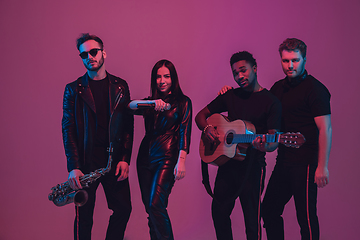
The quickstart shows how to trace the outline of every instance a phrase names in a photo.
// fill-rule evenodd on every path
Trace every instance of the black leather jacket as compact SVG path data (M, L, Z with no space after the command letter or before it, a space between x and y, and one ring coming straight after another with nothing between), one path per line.
M62 126L63 140L67 162L67 168L69 172L74 169L82 169L87 163L93 146L96 129L96 124L95 103L89 85L88 75L87 73L75 81L66 85L63 101L63 111ZM132 150L133 138L133 116L127 106L130 100L130 93L126 81L122 79L107 73L109 81L109 106L110 110L109 135L109 143L113 142L113 162L112 166L116 166L119 161L125 161L129 164Z

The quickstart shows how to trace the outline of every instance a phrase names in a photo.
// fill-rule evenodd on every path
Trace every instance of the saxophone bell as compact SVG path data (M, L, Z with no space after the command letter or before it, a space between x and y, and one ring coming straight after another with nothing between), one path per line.
M88 198L88 193L84 190L80 190L74 193L73 201L76 206L80 207L82 206L87 202Z
M52 199L53 203L57 206L60 207L68 204L73 202L76 206L80 207L84 205L87 202L88 198L88 193L84 190L77 190L79 191L74 191L68 194L60 196L56 198ZM51 200L50 197L49 200Z

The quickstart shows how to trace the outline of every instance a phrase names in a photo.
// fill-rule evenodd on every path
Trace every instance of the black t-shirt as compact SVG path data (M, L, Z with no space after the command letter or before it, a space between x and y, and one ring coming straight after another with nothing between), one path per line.
M110 118L109 111L109 81L108 77L101 80L94 80L89 78L89 85L94 99L96 112L96 136L94 141L92 161L93 163L92 169L97 169L106 166L107 162L108 153L106 152L109 142L109 130L108 132Z
M317 165L318 151L318 129L314 120L314 117L331 114L330 103L330 94L327 88L320 82L311 75L307 75L302 81L292 84L286 78L275 83L270 91L277 97L278 97L282 104L281 132L299 132L303 134L306 140L306 142L299 149L286 147L280 144L278 150L277 160L283 162L288 165L306 165L310 164Z
M212 114L224 112L228 112L228 118L232 121L240 119L241 120L245 120L250 122L255 126L257 134L268 133L268 130L273 129L280 129L281 108L281 104L277 98L266 89L258 92L249 92L245 91L240 88L236 88L228 91L224 94L219 96L206 106ZM250 147L247 152L247 158L251 155L264 164L264 159L265 153Z

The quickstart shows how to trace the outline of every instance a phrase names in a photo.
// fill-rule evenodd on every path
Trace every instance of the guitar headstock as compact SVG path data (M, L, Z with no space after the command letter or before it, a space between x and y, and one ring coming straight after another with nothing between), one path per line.
M298 148L305 143L306 139L305 138L300 132L296 133L292 133L288 132L289 133L284 133L280 134L279 141L279 143L283 144L287 147L291 147Z

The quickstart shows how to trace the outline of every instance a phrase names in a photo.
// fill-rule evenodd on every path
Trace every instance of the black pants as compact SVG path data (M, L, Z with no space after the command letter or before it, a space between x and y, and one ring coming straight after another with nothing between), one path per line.
M137 167L139 183L141 191L143 204L144 202L145 209L149 216L148 219L151 240L162 240L167 239L174 240L170 219L167 212L168 200L172 188L174 184L174 175L173 173L175 164L170 160L163 160L151 164L141 163L138 161Z
M314 178L316 167L314 166L285 166L282 164L277 163L270 178L262 204L262 215L268 240L284 240L284 225L282 215L285 206L293 195L295 204L297 219L300 226L301 240L319 240L319 226L316 207L317 199L317 186L314 182Z
M87 203L81 207L76 207L76 216L74 226L74 240L91 240L91 233L93 222L93 217L96 195L96 191L100 183L102 184L106 196L108 208L114 212L111 214L106 235L106 240L119 240L123 239L126 226L130 216L131 210L130 192L128 179L118 182L114 174L115 167L108 173L100 178L94 183L90 184L89 188L84 188L87 192L89 197Z
M265 172L265 167L261 166L258 161L253 161L250 165L248 159L242 162L234 160L231 160L219 168L215 182L214 195L215 197L212 203L212 216L217 238L219 240L231 240L233 239L230 216L235 204L235 200L239 197L244 217L247 240L257 240L261 239L260 212L260 198L263 187ZM235 196L242 184L244 184L241 192L239 196Z

